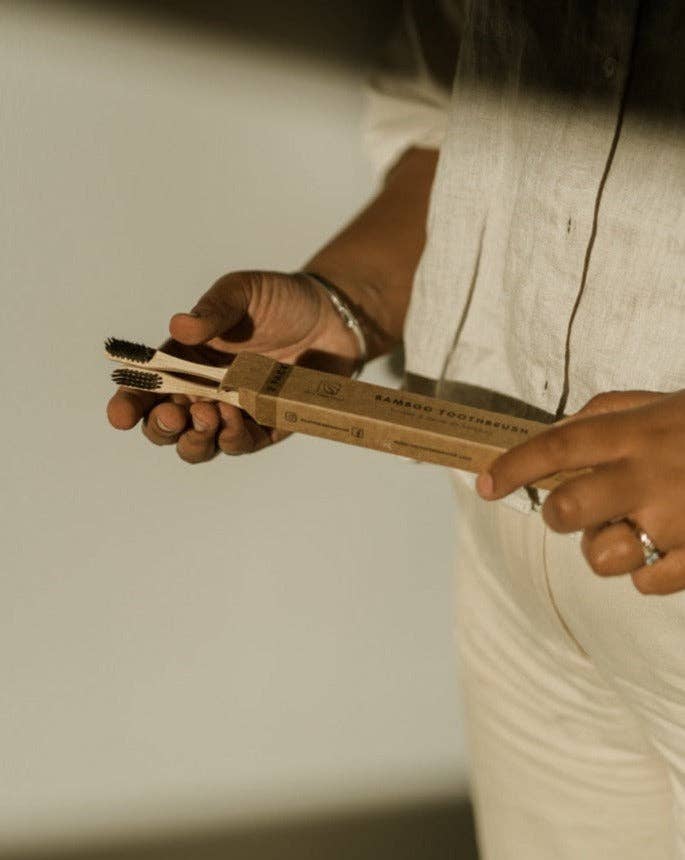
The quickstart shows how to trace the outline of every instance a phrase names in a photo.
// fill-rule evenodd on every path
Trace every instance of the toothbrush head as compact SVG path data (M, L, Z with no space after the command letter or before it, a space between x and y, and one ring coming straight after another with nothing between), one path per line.
M111 378L116 384L128 387L153 391L161 388L163 384L163 380L162 376L156 373L126 369L118 369L112 372Z
M109 337L105 342L105 349L110 356L114 358L121 358L130 361L144 364L150 361L155 354L156 350L143 344L137 344L121 339Z

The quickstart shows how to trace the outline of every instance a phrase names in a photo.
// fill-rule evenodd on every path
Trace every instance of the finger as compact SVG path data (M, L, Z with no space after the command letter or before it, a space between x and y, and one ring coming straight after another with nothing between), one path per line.
M580 469L618 460L625 456L626 440L629 434L624 412L594 416L559 426L553 426L501 455L492 463L487 472L480 474L477 483L478 492L486 499L495 499L507 495L516 489L561 471Z
M257 423L250 416L245 416L244 419L246 428L250 434L254 444L253 451L257 451L273 443L271 428L266 427Z
M146 392L120 388L107 403L107 415L110 423L115 429L128 430L135 426L138 422L153 405L159 401L159 396Z
M291 434L290 432L281 430L276 428L268 429L269 443L273 444L288 438Z
M218 409L215 404L204 402L196 402L190 408L190 415L192 427L180 436L177 443L177 452L180 458L186 462L193 464L207 461L213 458L217 451L216 436L220 421Z
M604 526L589 528L584 531L581 541L581 549L585 558L594 572L601 576L612 576L638 570L644 563L644 556L641 546L632 529L628 524L620 522Z
M624 460L606 465L597 466L592 472L567 480L552 492L545 501L542 508L542 516L548 526L554 531L561 533L568 533L599 525L613 519L627 515L629 511L637 509L640 503L640 483L636 481L630 464Z
M593 415L598 415L642 406L662 397L664 393L641 390L631 390L629 391L617 391L603 392L590 399L581 409L555 423L556 426Z
M221 418L217 404L214 402L204 401L195 401L190 407L190 413L193 429L199 432L205 433L213 437L219 429Z
M190 313L176 313L170 320L169 329L171 336L176 340L187 345L197 345L208 341L226 332L238 324L247 313L251 293L248 282L243 275L231 274L220 278L200 299Z
M218 404L221 420L221 424L217 440L218 447L225 454L234 455L252 452L254 448L254 440L246 427L242 412L236 407L223 403Z
M143 434L155 445L166 445L175 444L181 432L185 429L188 419L187 407L167 401L153 408L147 417L143 425Z
M679 547L668 552L651 566L643 565L632 573L631 577L636 588L643 594L668 595L685 589L685 547Z

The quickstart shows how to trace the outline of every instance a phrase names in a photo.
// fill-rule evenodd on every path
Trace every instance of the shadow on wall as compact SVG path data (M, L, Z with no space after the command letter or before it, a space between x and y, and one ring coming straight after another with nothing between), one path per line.
M108 848L93 848L81 847L77 850L16 855L0 855L3 860L220 860L351 860L465 860L478 860L471 809L467 804L457 801L307 821L265 824L258 827L177 837L124 842Z
M327 61L369 68L379 59L400 17L404 0L270 0L100 0L53 0L52 6L58 4L94 11L123 14L218 37L225 35L306 53ZM525 32L526 46L515 84L522 92L551 93L586 108L592 104L614 111L612 87L606 82L614 74L594 67L595 42L588 28L597 24L582 4L561 4L565 16L549 15L549 0L528 0L523 4L503 4L511 18L503 23L496 14L485 20L478 45L478 63L464 63L463 75L475 74L480 83L490 78L499 93L520 48L512 33ZM627 106L657 120L663 115L671 122L684 123L682 96L685 79L684 53L673 48L685 38L685 17L680 3L642 5L636 20L637 34L628 85ZM459 46L457 33L448 31L442 0L408 0L418 39L432 75L449 89L454 73ZM557 43L561 29L573 35L550 64L544 46ZM619 22L624 11L619 1L611 13Z
M356 65L367 64L376 57L393 27L401 10L402 0L290 0L286 3L280 0L148 0L60 0L62 5L106 12L118 12L202 33L220 37L222 33L257 43L269 44L315 55L326 60Z

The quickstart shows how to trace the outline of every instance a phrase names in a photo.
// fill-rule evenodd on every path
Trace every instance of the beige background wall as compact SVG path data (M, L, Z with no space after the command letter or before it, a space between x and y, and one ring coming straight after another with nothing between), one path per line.
M368 198L375 184L358 136L363 69L229 36L92 8L4 1L0 5L0 256L3 419L0 603L0 849L184 828L454 796L464 792L465 766L452 643L452 501L448 478L439 470L300 437L252 458L219 460L194 468L180 462L169 449L153 449L137 432L120 434L106 426L103 407L111 388L100 342L109 334L152 343L163 338L170 313L189 307L219 273L243 267L294 268ZM382 361L369 369L368 378L398 384Z

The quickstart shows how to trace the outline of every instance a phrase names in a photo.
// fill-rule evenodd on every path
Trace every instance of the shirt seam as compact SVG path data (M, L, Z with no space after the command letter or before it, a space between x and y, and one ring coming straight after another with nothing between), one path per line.
M605 187L612 166L622 129L627 99L633 77L636 46L639 31L640 17L643 1L639 0L628 62L628 69L618 110L616 124L606 161L598 187L594 205L592 225L585 253L579 288L568 320L564 353L564 369L562 390L556 410L555 421L563 418L570 391L570 350L573 325L586 287L590 264L597 234L600 208Z
M549 529L546 525L543 532L542 553L545 586L551 605L560 624L566 634L580 654L585 659L590 659L589 655L581 645L571 630L568 624L562 614L553 592L551 584L548 561L548 539Z

